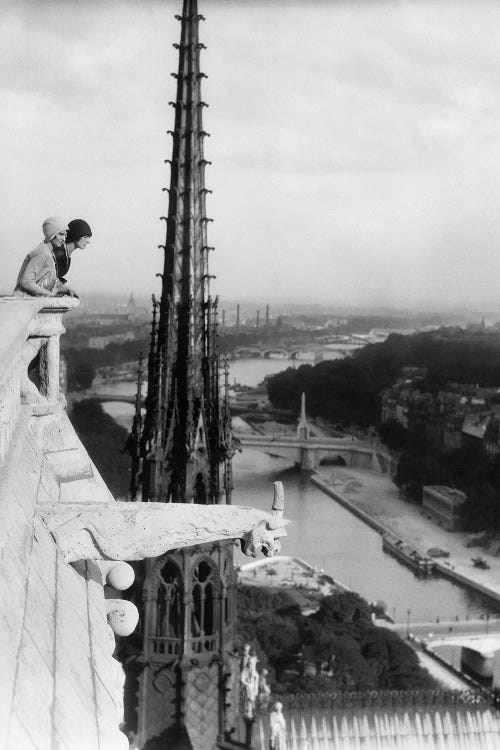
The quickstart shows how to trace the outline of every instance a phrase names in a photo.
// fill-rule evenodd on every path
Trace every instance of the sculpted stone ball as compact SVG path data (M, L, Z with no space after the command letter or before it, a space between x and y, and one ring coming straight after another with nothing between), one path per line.
M115 634L119 636L128 636L133 632L138 623L139 615L137 608L133 603L126 600L115 599L106 600L108 622Z
M106 575L106 583L116 589L116 590L123 591L129 588L133 584L135 576L132 566L125 562L120 562L109 569Z

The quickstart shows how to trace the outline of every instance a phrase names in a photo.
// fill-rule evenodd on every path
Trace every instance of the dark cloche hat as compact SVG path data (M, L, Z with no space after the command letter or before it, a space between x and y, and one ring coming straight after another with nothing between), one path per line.
M85 236L92 237L92 232L90 226L85 220L81 219L76 219L69 222L68 226L68 230L66 238L66 243L78 241L80 239Z

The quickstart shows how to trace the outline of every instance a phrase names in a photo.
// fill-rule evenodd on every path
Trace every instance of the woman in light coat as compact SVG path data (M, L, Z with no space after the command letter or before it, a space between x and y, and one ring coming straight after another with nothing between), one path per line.
M32 251L28 254L24 260L19 273L14 292L15 296L55 296L64 292L64 285L58 280L56 263L54 255L54 249L64 247L67 229L67 222L59 217L49 217L42 225L44 240Z

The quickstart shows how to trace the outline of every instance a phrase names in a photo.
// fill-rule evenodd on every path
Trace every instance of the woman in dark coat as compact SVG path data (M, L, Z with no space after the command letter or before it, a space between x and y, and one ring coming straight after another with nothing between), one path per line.
M76 249L84 249L89 244L92 233L90 226L84 219L75 219L69 222L65 245L53 249L57 268L57 274L58 278L62 284L67 284L65 277L69 270L71 262L71 254ZM71 287L68 287L69 292ZM74 292L71 292L75 297Z

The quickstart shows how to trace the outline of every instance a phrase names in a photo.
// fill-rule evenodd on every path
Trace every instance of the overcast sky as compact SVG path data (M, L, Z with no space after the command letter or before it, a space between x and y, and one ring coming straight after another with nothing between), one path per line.
M207 186L215 191L208 201L209 243L216 246L210 270L218 276L213 290L225 297L294 298L335 304L444 306L461 302L500 308L500 3L483 1L385 2L199 0L199 9L206 17L199 35L208 48L202 55L202 68L209 77L203 83L205 128L212 134L206 142ZM78 291L154 291L165 227L157 218L167 210L163 185L168 185L171 142L165 131L173 126L173 110L167 102L175 97L177 54L171 43L179 41L181 0L103 0L94 2L5 0L0 5L0 92L2 292L11 290L23 256L41 240L41 223L48 214L87 219L95 232L89 249L75 254L69 279Z

